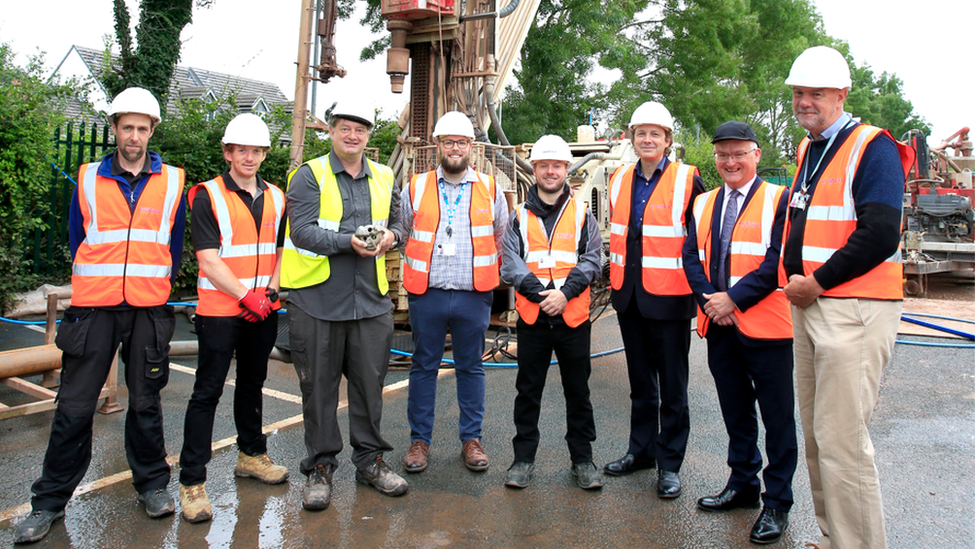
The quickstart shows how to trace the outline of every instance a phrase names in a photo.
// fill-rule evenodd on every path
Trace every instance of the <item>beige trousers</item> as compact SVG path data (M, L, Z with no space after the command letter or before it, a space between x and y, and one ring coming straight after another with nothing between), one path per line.
M873 448L867 427L877 400L882 370L891 358L899 324L902 302L861 299L842 299L821 297L805 310L791 305L794 330L794 351L799 405L815 512L822 534L821 549L884 549L886 545L884 514Z

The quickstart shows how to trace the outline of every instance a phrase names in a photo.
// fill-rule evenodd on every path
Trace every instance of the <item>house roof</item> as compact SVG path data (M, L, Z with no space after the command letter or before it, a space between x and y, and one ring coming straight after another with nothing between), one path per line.
M273 106L282 105L291 113L294 105L275 84L194 67L177 66L172 79L167 100L166 113L175 113L177 101L181 98L203 98L207 95L218 98L236 94L236 106L239 112L264 112ZM93 78L104 71L104 51L75 45L71 49L54 73L56 75L74 50L82 61ZM69 108L68 117L76 116L81 113L79 104ZM118 56L113 54L112 61L118 61ZM102 87L98 80L94 78L97 86Z

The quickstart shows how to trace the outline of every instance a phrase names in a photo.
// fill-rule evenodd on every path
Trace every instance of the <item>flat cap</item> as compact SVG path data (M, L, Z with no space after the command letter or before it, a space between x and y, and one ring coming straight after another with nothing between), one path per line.
M743 140L755 142L758 144L758 140L755 134L749 125L743 122L733 120L725 122L718 127L711 142L714 143L727 140Z

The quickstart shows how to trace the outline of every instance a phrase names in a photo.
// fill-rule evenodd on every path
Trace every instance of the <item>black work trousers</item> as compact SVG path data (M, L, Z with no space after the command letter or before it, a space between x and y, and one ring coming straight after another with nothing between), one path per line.
M256 323L235 317L209 317L196 315L195 322L199 343L199 356L193 391L185 415L184 441L180 459L180 482L187 487L206 482L206 466L212 457L211 446L216 409L222 393L232 358L236 355L236 375L233 412L238 435L237 442L240 451L251 456L267 453L266 436L262 431L263 386L267 376L268 359L277 337L278 313L273 311L265 320Z
M589 320L574 329L564 324L537 323L530 325L519 319L517 323L518 337L518 373L516 381L517 394L514 409L514 419L517 433L513 440L515 462L534 462L540 438L538 426L542 397L553 352L556 354L566 403L567 432L565 437L573 464L593 461L591 443L596 440L595 425L588 384L591 371L590 354L590 340L591 324Z
M654 320L643 317L636 302L633 298L627 309L617 315L624 345L631 393L631 426L628 453L634 455L638 462L651 462L656 459L659 469L679 472L684 458L690 431L690 418L687 391L689 375L690 320Z
M175 330L175 315L172 307L164 306L111 310L96 308L69 307L59 328L56 342L63 352L61 378L52 428L41 476L32 486L32 506L34 510L62 510L85 474L91 461L93 417L101 389L107 378L115 352L121 343L120 358L125 365L124 376L129 395L125 429L125 447L128 463L132 470L134 487L138 493L166 487L170 479L170 468L166 461L162 413L159 392L167 384L169 375L169 345Z

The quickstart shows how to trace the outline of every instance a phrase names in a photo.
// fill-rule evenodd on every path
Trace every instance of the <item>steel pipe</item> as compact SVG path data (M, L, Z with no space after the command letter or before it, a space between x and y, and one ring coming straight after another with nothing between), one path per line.
M61 367L61 351L53 344L45 345L0 352L0 378L21 377L33 375L55 370Z

